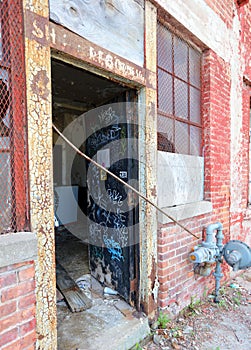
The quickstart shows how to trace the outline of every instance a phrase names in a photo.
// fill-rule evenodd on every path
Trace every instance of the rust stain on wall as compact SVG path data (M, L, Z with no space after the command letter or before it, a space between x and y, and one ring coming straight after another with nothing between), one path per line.
M156 82L157 84L156 79L156 73L153 72L149 70L147 70L146 73L146 81L147 87L155 90L157 89Z
M26 10L25 15L25 16L28 20L26 22L26 29L25 34L26 32L26 37L37 42L43 46L48 45L49 43L48 18L43 17L39 15L28 10Z
M33 93L37 95L42 97L42 99L47 99L50 93L50 91L47 86L49 82L49 79L45 70L40 70L32 77L31 88Z
M98 46L60 26L50 22L50 28L51 44L52 48L62 51L68 54L91 64L95 64L95 66L106 70L119 75L126 79L133 80L137 83L145 85L145 69L119 56L114 54L109 51Z

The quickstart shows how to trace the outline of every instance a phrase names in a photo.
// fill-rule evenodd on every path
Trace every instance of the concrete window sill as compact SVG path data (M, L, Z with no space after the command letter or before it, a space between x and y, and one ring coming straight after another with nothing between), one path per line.
M187 203L189 204L180 205L173 207L167 207L161 209L178 221L209 213L212 212L212 203L208 201L197 201L199 202ZM160 213L158 213L158 219L159 223L164 224L170 223L173 222L164 215L165 214Z
M35 260L37 257L37 238L35 234L30 232L19 232L17 233L4 234L0 235L0 267L12 265L17 263L21 263L26 261Z

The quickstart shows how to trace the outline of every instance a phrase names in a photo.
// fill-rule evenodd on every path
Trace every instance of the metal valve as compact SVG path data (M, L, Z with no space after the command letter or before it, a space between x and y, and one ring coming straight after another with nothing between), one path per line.
M190 253L189 257L192 262L195 263L205 263L203 262L210 263L215 262L216 251L216 247L211 248L207 248L202 246L197 246L194 248L194 252Z
M251 248L246 244L238 240L232 240L224 245L223 244L222 224L218 222L218 223L211 224L207 227L206 232L206 240L202 242L200 246L195 246L194 251L189 254L190 261L194 263L194 272L204 276L209 276L211 271L210 270L210 265L215 262L216 262L215 270L213 274L215 278L216 282L215 291L215 302L219 302L218 298L220 285L220 280L223 276L221 269L222 257L224 257L227 263L232 267L234 271L251 267ZM218 231L217 232L214 240L213 233L214 231Z
M223 255L226 261L233 269L235 271L242 269L245 269L251 267L251 250L249 246L243 242L238 240L230 240L223 248Z

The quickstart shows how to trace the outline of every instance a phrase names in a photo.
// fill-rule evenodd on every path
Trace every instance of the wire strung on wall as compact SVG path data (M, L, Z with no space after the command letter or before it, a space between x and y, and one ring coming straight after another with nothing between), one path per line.
M114 178L128 188L138 195L141 198L150 204L155 208L161 213L191 235L195 237L196 239L200 238L190 231L190 230L164 211L152 201L133 187L127 183L110 171L79 150L69 139L62 134L54 124L52 124L53 128L60 137L73 149L80 155L103 171L105 172Z

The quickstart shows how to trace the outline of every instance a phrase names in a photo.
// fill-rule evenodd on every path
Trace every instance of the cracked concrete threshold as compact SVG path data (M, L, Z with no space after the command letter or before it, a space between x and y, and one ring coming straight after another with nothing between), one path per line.
M85 292L85 293L92 301L92 307L84 311L80 312L72 313L63 299L59 296L57 305L58 343L58 350L128 350L143 339L149 335L150 331L147 318L137 312L121 298L116 295L103 295L103 288L99 282L89 274L88 257L88 247L84 242L61 231L56 238L56 252L57 260L62 264L69 274Z
M92 292L92 301L93 305L90 309L77 313L72 313L64 302L58 304L58 349L61 350L108 350L128 350L143 339L149 335L150 331L147 318L142 315L138 315L126 302L114 296L103 298Z

